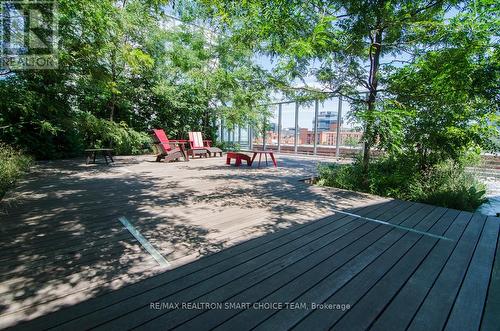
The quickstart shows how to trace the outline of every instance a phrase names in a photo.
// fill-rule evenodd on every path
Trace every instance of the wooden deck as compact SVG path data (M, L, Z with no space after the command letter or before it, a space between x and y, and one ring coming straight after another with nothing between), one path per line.
M1 215L0 327L34 330L51 328L121 330L137 327L143 329L252 329L279 330L283 329L388 330L412 329L441 330L496 330L500 324L500 263L498 255L500 219L421 204L379 198L357 193L310 186L298 180L314 172L316 162L281 157L278 168L227 167L223 158L168 164L149 162L147 158L119 158L114 166L86 165L82 162L70 161L41 164L26 182L8 196L6 214ZM125 217L168 261L168 266L160 266L120 222Z

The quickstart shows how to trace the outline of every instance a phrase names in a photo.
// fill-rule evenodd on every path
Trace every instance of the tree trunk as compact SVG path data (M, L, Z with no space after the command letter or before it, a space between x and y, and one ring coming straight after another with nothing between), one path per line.
M371 153L371 148L374 144L376 139L376 133L373 126L375 118L373 114L375 110L378 82L378 78L377 78L380 62L382 39L382 30L378 28L373 30L370 38L371 42L370 49L370 71L368 83L369 89L369 94L367 100L367 112L364 136L363 167L363 171L366 175L368 171Z

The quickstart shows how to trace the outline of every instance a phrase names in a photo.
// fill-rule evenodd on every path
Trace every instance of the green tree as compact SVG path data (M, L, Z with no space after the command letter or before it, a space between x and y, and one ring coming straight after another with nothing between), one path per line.
M122 153L140 152L147 131L153 127L164 127L174 137L185 138L187 130L201 130L215 139L215 124L219 117L232 124L240 124L257 120L258 116L252 109L267 98L266 78L252 60L253 53L245 46L231 43L226 33L209 33L207 28L194 28L193 24L174 21L166 15L163 6L167 1L127 0L123 1L59 0L58 5L59 35L59 69L42 71L13 71L0 79L0 140L24 148L38 158L56 158L79 155L86 146L111 144Z
M469 152L484 149L498 151L500 147L496 143L499 136L500 115L498 88L500 84L500 50L494 36L499 33L498 16L494 3L489 1L477 1L471 6L465 7L447 23L436 27L433 36L421 36L434 45L432 49L416 57L414 62L403 67L393 67L386 81L387 90L390 94L386 101L386 107L405 116L401 119L404 123L403 138L404 154L415 154L419 167L424 172L441 161L450 159L458 163Z
M364 124L364 170L367 171L370 158L370 149L379 141L387 141L379 138L394 118L382 112L379 103L381 89L380 81L385 75L382 61L384 56L397 55L411 50L416 45L422 46L414 33L415 29L432 30L433 25L442 23L447 6L455 1L392 1L384 0L362 1L262 1L235 2L222 0L204 0L221 22L231 28L236 40L253 45L258 50L272 56L279 56L279 62L274 73L277 85L282 89L301 93L308 92L332 94L340 94L351 100ZM314 76L322 85L321 89L308 87L306 81L309 76ZM360 88L368 90L366 98L357 97ZM293 82L301 82L305 85L297 89L292 87Z

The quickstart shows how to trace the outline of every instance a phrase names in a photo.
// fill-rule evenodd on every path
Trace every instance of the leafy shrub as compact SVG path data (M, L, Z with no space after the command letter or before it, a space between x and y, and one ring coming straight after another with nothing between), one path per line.
M351 190L359 190L362 186L362 179L360 175L361 173L360 169L358 169L360 163L356 163L352 165L341 165L337 164L327 165L319 165L319 179L317 182L318 185L323 186L328 186L341 188Z
M362 175L362 163L358 160L348 165L319 165L319 177L317 184L323 186L330 186L345 189L365 192L377 195L412 201L422 202L462 210L473 211L485 201L485 185L478 181L472 173L467 172L463 163L448 161L439 163L423 174L411 160L391 158L384 158L373 162L366 177Z
M28 170L32 163L32 159L11 147L0 142L0 200L2 199L7 190L13 187L18 179Z
M433 204L463 210L473 211L487 200L484 197L486 190L486 186L482 183L471 173L465 171L465 168L450 161L444 162L433 168L430 172L427 180L423 188L426 192L421 201Z
M81 113L78 122L78 127L85 142L86 148L109 148L110 146L115 149L115 154L126 155L130 155L141 154L151 149L151 137L146 133L138 132L129 127L125 122L118 123L103 119L98 118L89 113Z

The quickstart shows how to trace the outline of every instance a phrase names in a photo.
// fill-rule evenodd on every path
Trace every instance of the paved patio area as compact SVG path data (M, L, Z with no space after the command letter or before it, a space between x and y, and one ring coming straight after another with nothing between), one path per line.
M270 329L307 328L364 329L368 327L382 330L401 329L479 329L497 326L500 305L498 243L500 219L421 204L386 199L345 191L311 186L299 180L314 173L317 161L287 157L278 158L279 168L268 167L256 168L226 166L223 158L203 159L168 164L151 162L153 157L118 158L115 166L87 165L79 160L42 163L19 188L9 194L3 204L4 212L1 217L0 327L15 326L19 329L76 328L126 329L133 328L236 329ZM119 220L126 219L167 261L161 266Z

